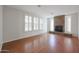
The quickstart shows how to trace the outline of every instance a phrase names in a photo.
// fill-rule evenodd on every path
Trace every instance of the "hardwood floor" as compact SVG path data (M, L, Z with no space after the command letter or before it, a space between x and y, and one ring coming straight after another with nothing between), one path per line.
M69 38L69 37L63 35L51 34L47 33L47 34L40 35L31 37L18 40L6 43L3 44L2 50L9 50L6 52L15 53L25 53L23 52L32 53L68 53L66 52L71 53L71 52L75 53L79 53L79 42L78 38L72 37Z

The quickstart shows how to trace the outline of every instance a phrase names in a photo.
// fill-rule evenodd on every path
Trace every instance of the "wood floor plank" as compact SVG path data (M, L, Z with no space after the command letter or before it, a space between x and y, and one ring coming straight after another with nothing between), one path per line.
M6 43L3 44L2 50L9 50L6 52L15 53L79 53L79 42L78 38L72 37L66 37L68 36L54 34L46 33L47 34L39 35L31 37L18 40Z

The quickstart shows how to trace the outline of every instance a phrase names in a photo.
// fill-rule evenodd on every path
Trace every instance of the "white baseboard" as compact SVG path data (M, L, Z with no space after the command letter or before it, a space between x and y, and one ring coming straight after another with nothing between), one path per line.
M45 31L44 33L34 34L30 35L26 36L28 35L21 36L17 38L4 42L5 43L17 40L30 37L33 36L40 35L46 33Z

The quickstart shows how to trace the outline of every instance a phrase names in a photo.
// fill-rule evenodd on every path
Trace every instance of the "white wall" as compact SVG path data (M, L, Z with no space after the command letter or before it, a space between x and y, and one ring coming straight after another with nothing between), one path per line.
M3 40L2 36L3 38L2 33L2 6L0 6L0 49L1 51L2 43L2 38Z
M78 14L78 39L79 37L79 12Z
M17 39L15 38L29 37L30 36L37 35L43 33L44 33L48 30L45 30L48 28L44 25L48 24L45 22L47 22L45 18L44 20L44 22L43 26L44 26L43 30L39 31L41 30L36 31L26 32L24 30L24 22L25 14L28 14L20 10L15 9L10 7L4 6L3 11L3 17L4 15L3 20L3 37L4 35L3 39L5 39L2 41L7 42L12 41ZM34 16L33 14L32 16Z

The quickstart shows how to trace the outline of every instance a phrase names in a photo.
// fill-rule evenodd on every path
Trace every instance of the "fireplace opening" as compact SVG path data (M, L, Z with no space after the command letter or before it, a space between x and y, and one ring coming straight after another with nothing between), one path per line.
M55 32L65 32L63 30L63 26L55 26Z

